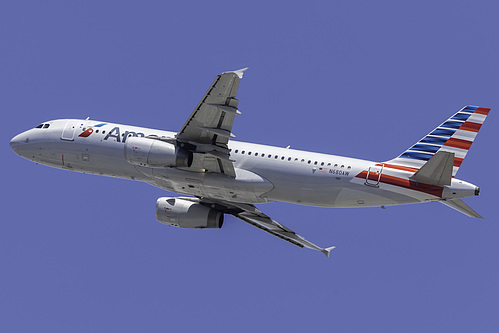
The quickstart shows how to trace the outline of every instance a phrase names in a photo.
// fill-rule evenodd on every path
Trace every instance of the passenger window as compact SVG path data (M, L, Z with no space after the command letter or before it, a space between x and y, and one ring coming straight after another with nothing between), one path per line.
M328 163L327 166L331 166L331 163Z
M248 152L248 155L251 155L251 152Z
M290 158L289 156L288 161L291 161L291 157Z
M45 124L43 127L44 129L49 128L50 124Z
M235 153L238 153L238 150L236 148Z
M284 160L286 158L283 156L282 155L281 160Z
M319 163L316 161L315 160L314 165L317 165Z
M258 155L258 153L255 153L256 158Z
M323 162L321 162L321 166L324 166L325 163Z
M341 165L341 168L344 168L344 165Z
M311 160L308 160L308 164L311 164Z
M279 158L278 157L278 155L275 155L275 159Z
M351 169L351 166L348 166L347 169Z
M270 155L269 153L268 158L271 158L271 154Z
M99 130L97 128L96 133L99 133Z
M242 152L241 150L241 154L245 154L245 153L244 149Z
M301 159L301 162L305 162L305 160L303 159Z

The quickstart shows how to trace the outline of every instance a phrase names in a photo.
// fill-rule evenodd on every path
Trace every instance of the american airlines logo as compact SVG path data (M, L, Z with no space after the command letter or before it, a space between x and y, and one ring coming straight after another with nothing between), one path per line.
M107 124L108 123L102 123L95 125L92 127L90 127L82 132L79 136L80 137L87 137L91 135L94 131L93 127L101 127Z
M124 131L122 134L119 127L114 127L104 138L103 140L107 140L110 138L115 138L116 142L120 142L125 143L127 138L131 136L136 137L145 137L145 134L140 132L128 131Z
M145 137L145 133L130 131L126 131L122 132L119 127L114 127L107 133L103 140L110 140L108 139L113 138L118 142L125 143L127 138L132 136L135 137ZM86 129L80 134L77 136L82 137L88 137L93 133L95 132L94 128L97 127L101 127L107 124L108 123L101 123ZM138 147L134 147L131 149L138 149Z

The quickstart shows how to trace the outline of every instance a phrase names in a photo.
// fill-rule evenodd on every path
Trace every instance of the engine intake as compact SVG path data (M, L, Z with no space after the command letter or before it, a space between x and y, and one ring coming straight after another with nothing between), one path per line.
M168 167L190 167L192 164L193 157L192 153L184 149L177 147L174 145L160 140L141 137L130 137L126 139L125 148L125 157L128 162L135 165L157 168Z
M202 205L193 198L171 197L162 197L157 200L156 207L156 217L158 221L164 224L186 228L221 228L223 224L224 213L221 212L206 206Z

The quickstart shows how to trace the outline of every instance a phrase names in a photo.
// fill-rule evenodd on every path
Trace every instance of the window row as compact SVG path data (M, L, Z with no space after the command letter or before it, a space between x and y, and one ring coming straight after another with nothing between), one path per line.
M333 166L333 163L329 162L322 162L309 160L290 157L287 157L287 162L288 161L298 161L304 163L323 166L331 166L336 167L345 168L344 164L340 165L336 163ZM285 156L274 155L270 154L260 153L257 152L253 153L250 151L246 152L245 150L241 150L237 149L233 152L237 154L239 153L244 155L246 154L249 156L254 155L252 156L266 158L264 157L271 158L285 160L286 158ZM347 166L346 169L351 169L351 166ZM232 149L230 149L230 152L232 152Z

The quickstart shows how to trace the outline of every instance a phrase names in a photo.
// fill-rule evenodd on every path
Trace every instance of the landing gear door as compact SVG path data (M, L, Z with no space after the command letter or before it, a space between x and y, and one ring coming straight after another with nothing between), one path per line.
M73 141L74 139L75 132L78 125L78 121L70 120L66 123L66 124L61 134L61 138L62 140Z
M365 182L365 185L376 187L378 188L381 177L383 169L384 164L377 164L369 167Z

